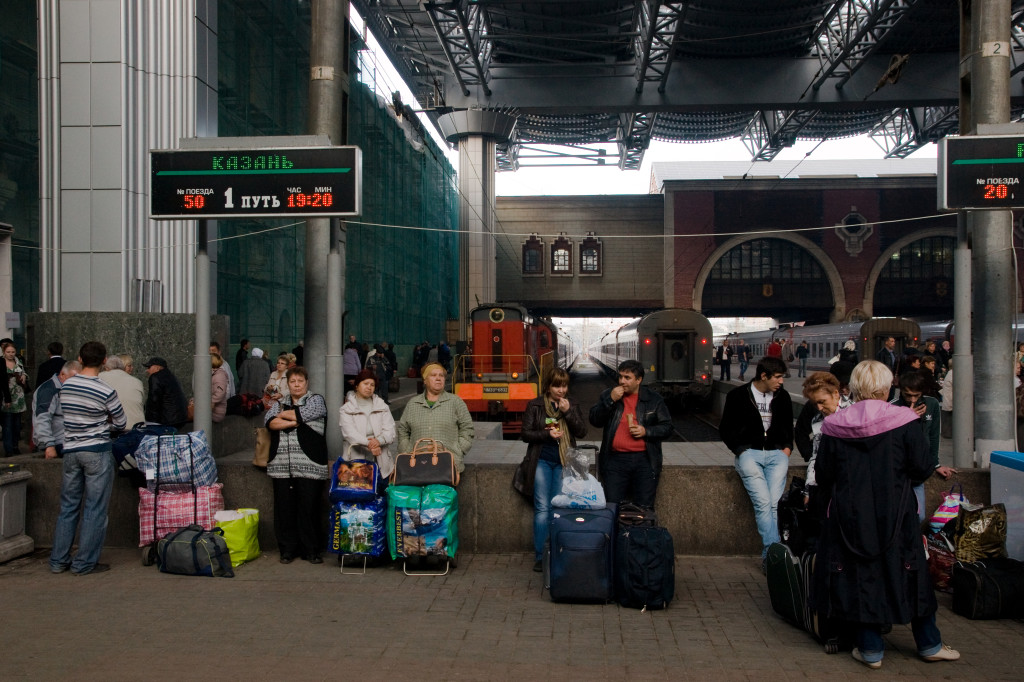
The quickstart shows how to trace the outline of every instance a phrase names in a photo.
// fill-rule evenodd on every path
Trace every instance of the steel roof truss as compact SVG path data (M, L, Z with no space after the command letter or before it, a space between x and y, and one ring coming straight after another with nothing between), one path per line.
M752 156L752 161L771 161L782 149L793 145L799 133L820 111L814 109L808 110L760 111L753 117L740 138Z
M830 78L839 78L834 87L841 89L871 53L875 51L885 37L909 12L919 0L845 0L844 5L835 12L830 12L827 26L822 27L818 40L819 70L812 85L816 91Z
M657 119L657 113L642 113L620 114L619 130L617 132L617 143L619 154L618 166L622 170L638 170L642 164L643 158L646 150L649 146Z
M465 0L455 0L454 2L438 3L428 3L424 5L453 73L458 81L464 95L469 95L469 85L480 85L487 97L492 93L487 85L489 78L488 70L490 62L492 44L488 35L488 29L485 11L476 3L470 3Z
M637 26L638 34L635 41L637 92L641 93L646 82L659 82L658 91L663 93L671 66L673 47L682 25L689 2L661 2L657 0L643 0L637 4Z
M869 133L869 137L885 152L885 158L904 158L923 146L944 136L957 132L958 122L958 107L916 107L896 109Z

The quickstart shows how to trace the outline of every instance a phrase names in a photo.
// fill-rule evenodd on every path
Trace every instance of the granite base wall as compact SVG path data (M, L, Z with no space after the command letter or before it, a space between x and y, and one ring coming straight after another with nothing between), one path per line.
M751 504L733 467L672 466L664 469L659 491L657 512L661 521L673 534L677 554L723 556L756 555L760 550ZM532 504L514 492L510 485L515 465L495 464L467 465L460 487L460 551L471 553L532 552ZM251 453L246 452L217 459L227 508L250 507L260 509L260 544L266 550L275 550L271 479L250 464ZM61 468L60 460L44 460L38 455L22 455L5 461L19 463L33 474L27 489L26 527L37 546L50 546L59 503ZM112 547L135 547L138 543L137 491L124 478L116 479L111 501L106 545ZM990 500L989 470L968 470L957 475L969 500L986 503ZM926 485L929 509L934 508L949 484L934 476Z
M110 354L130 354L135 360L135 376L147 384L147 378L142 363L154 355L164 357L187 395L192 395L193 362L195 349L195 315L182 313L67 312L57 313L28 313L26 329L26 369L34 382L37 366L48 358L47 345L56 339L65 345L65 359L74 359L83 343L94 340L102 341ZM222 349L227 348L229 317L214 314L211 318L210 340L219 342ZM233 355L227 359L233 366Z

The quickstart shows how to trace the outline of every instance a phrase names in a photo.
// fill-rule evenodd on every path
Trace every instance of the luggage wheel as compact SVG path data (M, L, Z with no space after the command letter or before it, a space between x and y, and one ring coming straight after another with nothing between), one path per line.
M836 639L832 639L824 642L824 649L826 654L834 654L839 653L840 647L839 643Z
M451 568L454 568L453 559L450 558L445 561L444 568L444 572L430 571L417 571L410 573L408 569L408 558L403 563L403 572L408 576L444 576L448 574Z
M366 573L367 561L367 556L363 554L362 571L351 571L347 573L345 571L345 557L350 555L340 554L338 556L338 562L340 570L340 574L345 575L363 575ZM351 555L355 557L359 555Z
M154 543L141 548L141 564L144 566L150 566L156 564L156 544Z

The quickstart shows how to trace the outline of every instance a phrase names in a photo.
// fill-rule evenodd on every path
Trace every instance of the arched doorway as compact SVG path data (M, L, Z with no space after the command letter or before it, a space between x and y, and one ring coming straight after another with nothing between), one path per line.
M877 264L873 279L872 301L873 315L878 316L931 316L952 317L953 311L954 272L953 257L956 246L956 237L949 234L931 234L923 236L919 234L908 237L906 241L893 244L889 254Z
M724 244L716 260L714 255L702 283L700 294L701 311L708 317L755 316L769 316L784 320L805 320L811 322L828 322L836 308L833 282L837 282L838 273L827 272L821 261L804 245L791 238L761 238L757 239L741 239L738 243Z

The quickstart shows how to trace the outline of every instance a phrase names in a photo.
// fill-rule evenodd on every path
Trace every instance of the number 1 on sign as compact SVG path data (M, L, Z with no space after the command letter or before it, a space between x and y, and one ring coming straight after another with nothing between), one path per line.
M225 208L230 209L234 208L232 195L233 193L233 188L229 187L224 191L225 199Z

